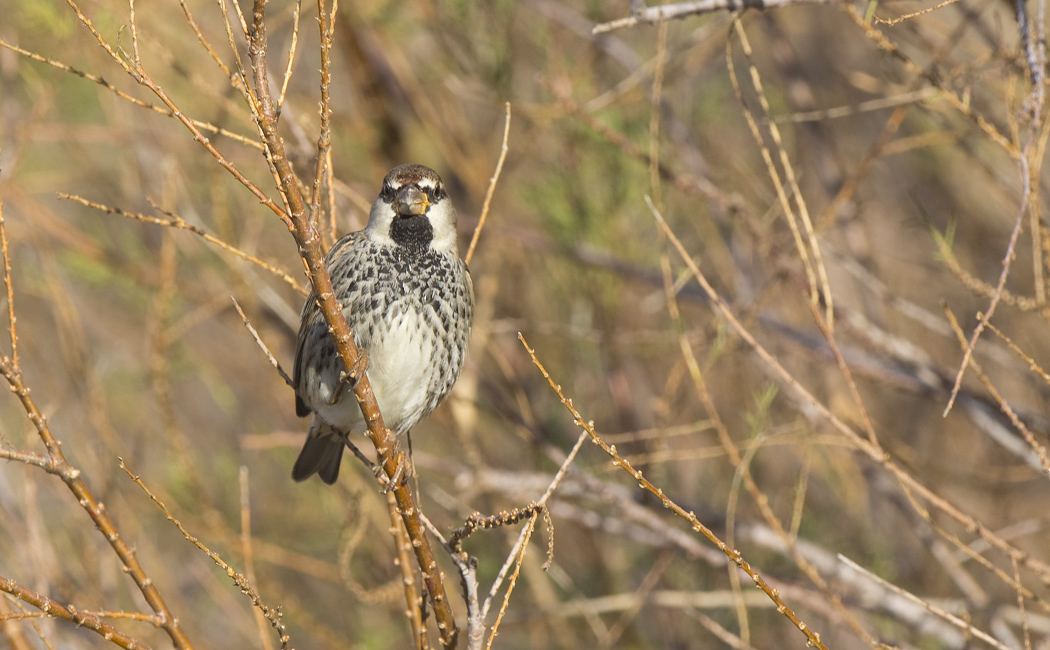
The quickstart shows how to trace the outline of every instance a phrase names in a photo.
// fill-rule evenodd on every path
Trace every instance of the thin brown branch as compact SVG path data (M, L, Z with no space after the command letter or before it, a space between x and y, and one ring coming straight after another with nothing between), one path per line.
M2 254L4 271L4 281L7 297L7 307L9 324L10 356L12 365L16 372L20 372L20 368L16 325L17 319L14 304L14 296L9 249L7 236L6 223L4 219L2 197L0 197L0 254Z
M871 16L875 22L889 26L892 26L900 23L932 12L958 2L958 0L944 0L936 5L890 19L883 19L876 15Z
M399 516L395 496L392 492L386 494L388 506L388 514L391 524L390 529L395 541L395 548L397 555L397 564L401 574L400 586L403 591L405 602L410 604L406 612L416 645L419 650L428 650L430 646L424 615L424 604L413 567L412 542L407 530Z
M241 466L239 474L240 496L240 512L241 532L240 539L242 554L245 566L245 579L250 584L257 583L254 565L254 557L251 528L251 510L249 472L247 466ZM267 615L265 608L257 606L253 611L257 625L260 641L264 650L273 650L272 640L266 629ZM289 637L283 633L283 625L277 630L281 633L282 649L287 650Z
M186 650L192 646L151 579L140 564L133 549L126 543L105 511L103 504L97 501L80 475L80 470L70 465L63 455L59 441L54 437L46 420L30 394L30 389L24 384L21 372L13 366L10 358L3 356L0 360L0 373L7 381L11 391L19 399L26 414L44 443L54 467L54 471L73 493L79 503L89 515L97 528L123 563L124 569L132 578L152 609L160 617L161 625L177 649Z
M1043 381L1050 386L1050 373L1048 373L1030 356L1022 350L1017 345L1012 339L1008 337L1000 330L996 326L989 322L986 326L1003 341L1016 354L1028 365L1029 369L1038 374Z
M270 624L278 634L282 644L282 648L286 648L289 639L284 625L281 621L281 610L268 607L259 597L246 577L229 566L219 555L212 551L189 532L158 497L146 486L139 476L132 473L127 467L122 458L118 458L120 467L147 495L166 517L184 536L188 540L204 553L231 578L236 585L251 601L253 605L261 611Z
M63 605L41 594L23 587L13 580L0 576L0 590L10 594L22 601L28 603L41 610L48 617L62 618L75 624L79 627L87 628L95 632L111 643L128 650L149 650L149 646L117 630L105 621L96 613L79 611L72 605ZM159 621L152 621L155 625L160 626Z
M809 282L810 302L814 307L824 302L827 327L833 330L833 295L806 201L796 179L793 166L784 147L780 132L775 122L771 121L771 112L757 68L754 63L750 43L739 19L734 19L733 24L745 55L748 60L751 83L763 112L770 137L775 145L784 176L782 180L756 121L745 101L735 72L730 41L726 42L726 58L732 84L753 136L760 150L770 178L773 182L781 209L788 222ZM797 221L802 222L802 229L805 233L804 241Z
M60 470L52 458L35 453L6 448L0 448L0 458L38 467L51 474L60 475Z
M1050 566L1040 560L1010 544L982 523L939 495L893 462L889 454L879 446L873 445L850 427L796 380L765 347L761 345L736 317L730 308L715 290L660 214L649 204L653 214L684 262L714 306L736 333L773 371L784 382L807 404L816 410L824 420L873 461L895 476L905 490L912 492L926 500L950 517L1009 557L1017 559L1022 565L1036 573L1045 581L1050 581Z
M990 299L996 295L996 288L974 276L971 272L963 267L951 248L947 237L940 233L934 232L933 240L937 248L937 253L948 269L965 287L978 296ZM1013 293L1008 289L1004 288L1000 293L1000 301L1021 311L1034 311L1044 309L1037 299Z
M264 0L256 0L253 9L253 23L249 47L259 108L260 125L271 161L292 211L286 218L307 267L316 299L323 313L336 347L346 368L356 367L359 353L334 292L321 252L319 232L310 220L282 141L277 132L276 110L269 88L266 57L267 41ZM441 574L420 517L414 494L408 481L398 481L392 492L396 498L400 515L412 540L412 546L436 615L438 632L442 645L450 649L456 647L458 632L450 603L441 580ZM355 383L354 392L368 427L368 432L387 478L392 479L401 475L406 462L405 454L385 426L368 377L364 375Z
M1024 223L1024 217L1027 211L1031 194L1031 182L1026 150L1019 158L1023 187L1022 199L1009 240L1006 252L1002 262L1002 268L996 288L989 305L974 330L964 352L948 402L942 416L946 416L950 412L959 391L966 369L969 364L978 339L995 312L1001 298L1015 254L1015 247Z
M1038 442L1032 432L1020 419L975 359L971 359L970 364L978 378L1018 432L1023 436L1029 447L1038 459L1044 474L1050 476L1050 457L1045 446ZM967 350L967 341L955 315L945 303L944 310L950 324L963 350ZM987 322L983 315L979 315L981 322Z
M284 370L277 359L262 340L260 336L235 298L231 297L232 301L245 326L257 344L264 353L271 365L279 374L289 387L294 389L295 385L290 376Z
M130 64L124 56L115 51L106 39L94 26L73 0L67 0L67 4L73 9L81 23L88 28L101 46L135 81L151 90L183 125L190 131L194 139L202 145L216 160L224 168L255 195L259 200L281 218L291 229L291 224L285 211L245 176L217 150L207 137L202 134L200 130L178 107L168 96L164 90L148 75L140 63Z
M639 486L658 498L663 506L688 522L694 531L699 532L716 546L731 561L747 574L758 588L762 590L776 605L778 610L806 636L808 643L822 650L828 650L820 640L820 635L814 631L785 603L777 592L752 568L739 551L728 546L696 517L695 512L687 511L667 496L662 489L657 487L648 480L641 470L635 468L617 452L615 445L608 445L595 431L593 421L586 421L538 359L534 351L519 333L518 337L533 361L566 408L572 415L575 424L586 432L590 439L611 457L615 466L622 468L638 482ZM668 232L669 238L674 234Z
M839 4L854 22L863 32L881 48L902 62L911 73L925 80L931 85L941 90L943 99L959 112L970 120L1009 155L1014 158L1020 158L1021 152L1017 145L1004 135L982 115L974 111L969 101L961 97L932 71L918 65L880 31L871 26L856 8L847 3Z
M85 72L56 60L32 52L6 42L0 39L0 46L38 62L44 63L62 71L73 74L98 85L111 92L120 98L136 106L147 109L168 117L175 117L174 113L168 109L134 97L118 89L102 77ZM199 129L228 138L239 143L261 151L265 147L261 142L204 121L188 118Z
M508 144L511 115L511 103L507 101L505 105L506 115L500 154L494 173L490 180L485 196L481 213L463 261L469 265L482 230L488 215L492 198L502 170L509 148Z
M460 572L463 594L467 610L467 628L466 641L468 650L481 650L484 639L484 633L485 629L479 601L479 584L477 576L477 560L464 553L455 553L444 538L440 531L423 515L423 521L428 530L447 553Z
M305 291L299 282L289 274L283 270L248 253L212 235L201 228L190 223L177 214L160 208L154 205L156 209L166 215L169 219L163 219L139 213L125 211L121 208L101 204L77 195L73 195L59 192L57 198L71 200L100 211L147 223L185 230L197 235L206 241L232 254L258 266L278 277L301 294L306 295Z
M320 212L322 188L326 172L330 175L332 171L329 165L331 158L331 131L330 127L331 109L330 103L331 67L331 51L333 43L335 21L338 4L334 2L331 17L326 15L325 0L318 0L317 5L319 16L321 70L320 71L320 99L319 112L320 120L314 178L311 195L310 218L316 228L320 226L321 220Z
M206 38L200 29L185 0L179 0L179 4L183 11L185 19L196 36L198 41L211 58L216 65L231 82L236 78L215 49Z
M278 107L284 107L286 95L292 74L295 57L297 50L302 0L297 0L293 9L293 26L287 60L287 64L278 100ZM324 34L324 23L323 0L319 0L319 22L321 26L322 34L322 39ZM325 50L325 45L322 41L322 68L325 64L324 59L327 54Z

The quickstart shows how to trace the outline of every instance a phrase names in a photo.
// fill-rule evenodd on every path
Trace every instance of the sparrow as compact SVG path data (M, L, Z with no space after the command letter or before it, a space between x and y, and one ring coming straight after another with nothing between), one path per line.
M406 164L393 168L385 177L379 194L372 206L367 226L340 239L326 255L325 263L355 342L367 360L366 372L387 428L400 436L433 411L449 393L462 371L474 315L474 292L468 268L458 254L456 212L438 173L423 165ZM312 290L302 309L294 361L293 380L297 416L313 415L308 436L291 472L293 480L302 481L317 473L327 485L337 481L343 450L351 434L366 434L367 427L342 360Z

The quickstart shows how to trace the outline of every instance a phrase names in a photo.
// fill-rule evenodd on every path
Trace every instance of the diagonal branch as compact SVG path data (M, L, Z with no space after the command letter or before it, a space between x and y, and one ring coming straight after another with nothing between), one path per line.
M291 210L287 218L305 264L318 302L337 348L346 368L355 368L360 354L342 312L342 306L337 300L322 257L319 233L309 217L307 207L297 185L282 139L277 133L277 120L274 102L269 89L266 58L267 38L265 19L265 0L256 0L253 9L253 20L248 51L251 60L259 106L260 129ZM393 490L400 514L412 540L412 545L436 615L440 641L447 648L455 648L458 633L450 603L445 593L440 574L409 482L396 481L397 485ZM400 475L405 462L405 453L399 447L393 435L386 429L367 375L362 375L355 383L354 392L368 426L368 431L385 473L392 479Z
M154 584L140 564L133 549L125 542L107 513L102 503L97 501L80 475L80 470L68 463L61 450L60 442L54 437L45 418L30 395L30 389L24 384L21 371L15 367L9 357L3 356L0 360L0 373L7 381L11 391L20 400L28 418L36 429L47 449L54 471L74 494L79 504L86 510L96 526L121 560L125 571L134 581L150 606L160 619L160 627L165 630L176 648L189 650L192 646Z
M89 629L97 633L107 640L127 650L150 650L148 646L121 632L102 620L96 613L78 611L73 605L63 605L39 593L23 587L13 580L0 577L0 591L8 593L22 601L40 609L46 616L60 618L74 623L79 627Z

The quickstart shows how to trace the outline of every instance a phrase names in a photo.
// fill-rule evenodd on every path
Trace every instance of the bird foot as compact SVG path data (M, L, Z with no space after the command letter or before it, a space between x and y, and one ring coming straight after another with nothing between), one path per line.
M355 387L357 383L369 367L369 359L367 353L364 349L359 349L359 355L352 369L348 372L344 371L340 373L339 384L328 401L330 406L335 404L341 397L343 390L346 386Z
M413 474L413 470L405 454L400 453L400 445L396 443L393 452L393 456L397 465L392 476L388 477L381 494L385 495L394 489L406 483ZM377 478L382 476L383 470L381 466L377 466Z

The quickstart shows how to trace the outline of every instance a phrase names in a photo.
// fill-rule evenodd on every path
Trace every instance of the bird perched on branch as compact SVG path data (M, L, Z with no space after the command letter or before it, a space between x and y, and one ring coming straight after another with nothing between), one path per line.
M372 207L366 228L342 237L325 256L334 291L354 339L367 361L367 373L386 426L397 435L405 432L433 411L446 397L462 371L474 313L474 293L468 269L458 254L455 210L438 174L424 165L406 164L390 170ZM297 413L301 418L313 413L309 434L293 468L292 479L302 482L316 472L327 485L337 480L343 449L351 433L366 433L367 426L317 300L312 291L302 310L293 371Z

